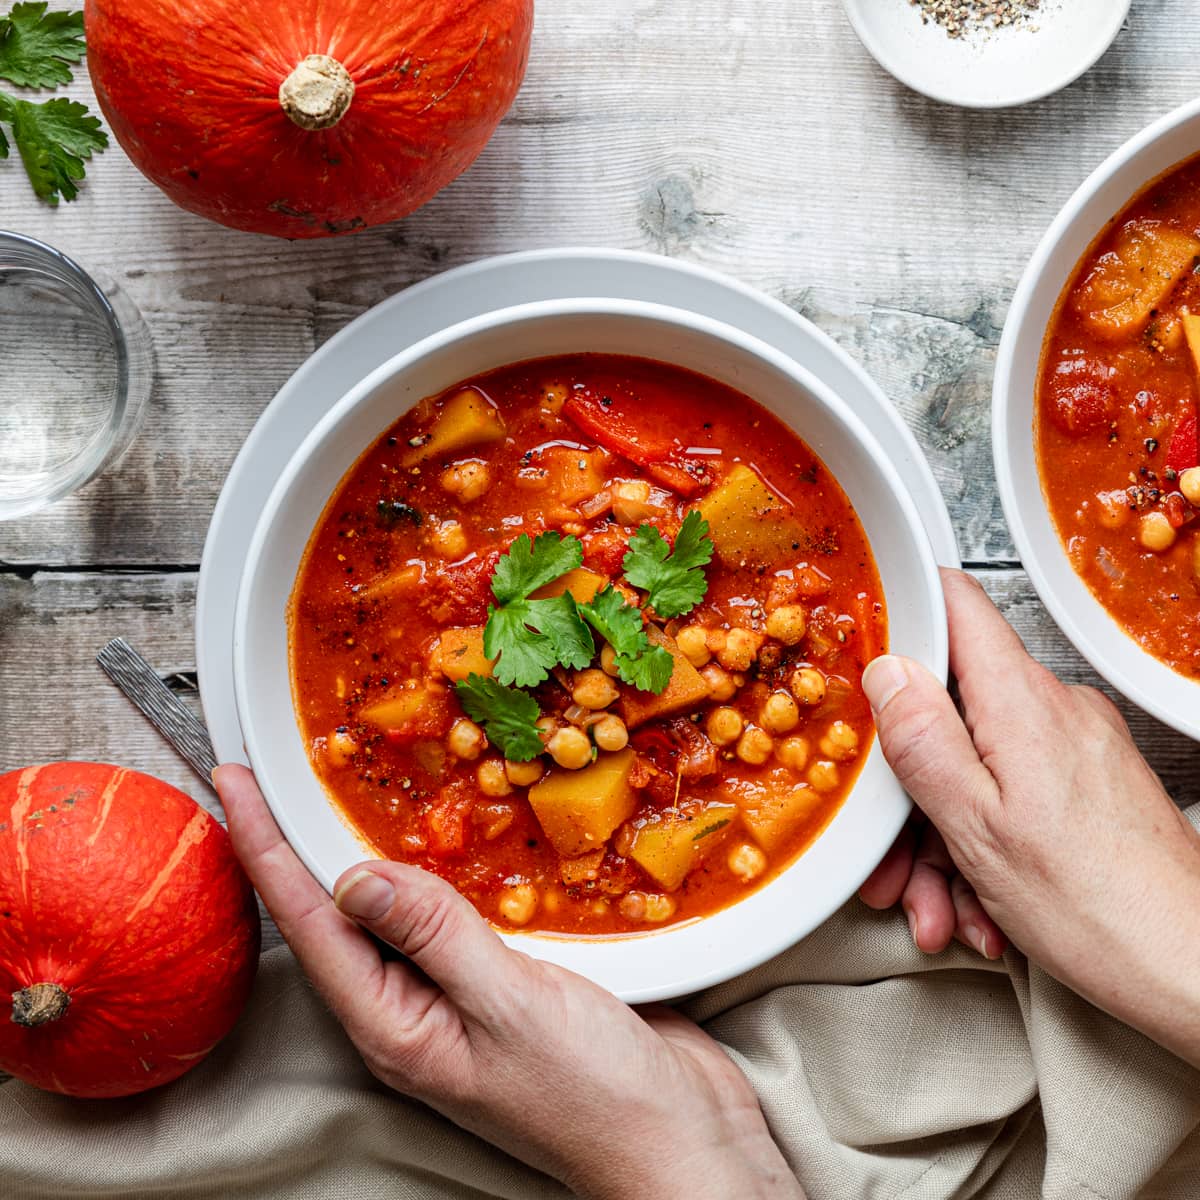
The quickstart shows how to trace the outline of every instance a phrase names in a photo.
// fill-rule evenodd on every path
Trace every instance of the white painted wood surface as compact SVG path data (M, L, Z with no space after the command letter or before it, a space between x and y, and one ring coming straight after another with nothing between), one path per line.
M480 160L465 176L408 221L348 238L292 244L223 229L176 209L113 147L92 164L80 200L54 211L36 202L15 159L0 165L0 225L42 238L118 279L145 314L156 343L158 375L151 411L139 441L118 469L47 513L0 527L0 770L57 757L113 759L154 772L206 802L206 790L94 667L93 654L110 637L123 634L167 675L191 672L194 577L208 519L229 463L271 395L312 350L368 306L433 272L494 253L570 243L648 249L714 266L779 297L823 326L873 373L919 435L951 507L963 552L1037 655L1070 681L1094 678L1046 616L1015 561L993 482L987 426L993 358L1009 297L1035 243L1059 206L1093 165L1149 120L1195 94L1200 37L1192 0L1139 0L1115 47L1089 75L1067 91L1028 109L984 114L948 109L909 92L878 69L856 40L835 0L610 0L541 0L529 76L515 107ZM1179 803L1200 802L1200 749L1124 704L1136 735ZM91 99L85 77L72 90Z

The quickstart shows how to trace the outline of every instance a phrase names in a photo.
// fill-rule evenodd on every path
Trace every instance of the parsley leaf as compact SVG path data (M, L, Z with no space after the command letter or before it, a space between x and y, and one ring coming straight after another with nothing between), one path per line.
M660 694L669 683L674 665L671 655L662 646L650 644L644 629L641 610L625 602L621 594L610 584L593 596L592 602L579 606L579 613L613 648L616 653L614 664L621 680L641 690Z
M493 574L492 591L497 601L502 605L526 597L532 592L582 564L582 545L577 538L569 536L564 540L556 531L539 534L532 544L527 534L520 535L500 559Z
M698 510L691 510L686 515L675 541L673 552L657 529L649 525L641 525L630 540L630 548L623 560L623 571L630 584L647 592L647 603L661 617L671 618L683 615L700 603L707 591L707 582L701 568L711 560L714 546L708 536L708 525Z
M108 139L97 118L90 116L84 105L64 98L53 99L36 104L0 93L0 120L11 124L14 141L36 194L52 205L57 205L60 196L69 201L77 197L77 184L85 175L84 161L108 145Z
M529 694L503 685L494 680L472 673L467 680L456 682L455 691L466 714L482 726L490 742L498 747L506 759L515 762L531 761L544 753L544 748L536 724L540 711L536 700Z
M587 666L595 650L591 634L580 618L573 597L568 593L537 600L528 599L529 594L578 566L582 563L582 545L574 536L563 539L556 533L543 533L531 542L527 534L517 538L498 562L492 577L492 591L500 606L490 606L484 633L485 654L498 660L493 671L501 683L532 687L544 680L552 667L559 664L577 669Z
M15 4L8 16L0 19L0 77L22 87L53 87L72 81L71 63L79 63L85 52L83 12L47 12L48 3L44 2Z

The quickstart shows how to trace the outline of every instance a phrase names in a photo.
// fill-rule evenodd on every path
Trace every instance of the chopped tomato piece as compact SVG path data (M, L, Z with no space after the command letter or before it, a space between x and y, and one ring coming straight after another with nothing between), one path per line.
M1063 432L1074 437L1080 437L1103 427L1111 421L1115 413L1117 402L1115 391L1108 379L1109 370L1085 358L1070 358L1060 363L1048 380L1048 402L1047 414L1052 422Z
M469 831L468 820L475 802L475 798L471 789L460 784L441 788L437 802L424 813L424 824L426 828L429 852L436 857L449 857L463 853L466 849Z
M1185 416L1177 426L1168 447L1166 458L1166 467L1180 474L1185 470L1200 464L1200 447L1198 441L1197 416L1193 413Z
M384 736L389 743L398 747L411 746L420 741L443 738L448 734L454 717L449 691L436 691L429 694L416 714L399 725L384 730Z

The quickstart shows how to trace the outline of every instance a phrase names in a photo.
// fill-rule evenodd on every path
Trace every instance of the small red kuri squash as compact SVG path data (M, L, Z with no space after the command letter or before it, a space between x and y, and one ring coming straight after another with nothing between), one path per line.
M249 996L261 939L255 896L220 825L184 793L146 775L108 765L64 761L0 775L0 996L11 996L11 1019L0 1018L0 1068L40 1088L81 1097L111 1097L135 1093L171 1081L197 1064L231 1028Z
M393 220L412 212L465 170L480 153L517 93L525 72L533 18L532 0L147 0L85 0L88 64L97 96L112 130L136 166L182 207L234 228L292 238L339 234Z

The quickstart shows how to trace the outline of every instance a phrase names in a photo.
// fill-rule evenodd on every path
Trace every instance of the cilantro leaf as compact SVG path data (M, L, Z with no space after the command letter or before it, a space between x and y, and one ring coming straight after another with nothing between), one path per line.
M108 139L97 118L90 116L84 105L61 97L36 104L0 94L0 119L11 123L14 141L36 194L52 205L57 205L60 196L69 201L77 196L77 183L85 174L84 161L108 145Z
M502 683L530 687L542 682L558 660L552 641L549 637L529 628L528 602L522 600L514 604L500 607L489 606L489 615L484 631L484 651L488 658L495 659L494 675Z
M70 64L80 62L85 50L83 12L47 12L47 2L16 3L6 18L0 18L0 76L19 86L40 88L69 83L73 79Z
M641 610L627 603L621 594L610 583L597 593L590 602L579 606L579 613L613 648L618 655L634 657L642 653L648 646L648 640L644 631Z
M472 673L467 680L455 684L456 695L468 716L482 726L490 742L498 748L506 759L516 762L531 761L543 753L544 749L536 724L540 712L536 700L529 694L503 685L494 680Z
M557 663L578 670L588 666L595 652L594 642L590 632L581 620L575 601L571 594L565 592L559 596L543 599L526 601L525 606L528 612L527 623L549 639L554 648Z
M644 630L641 609L626 603L620 592L608 584L589 603L579 606L579 613L616 651L614 662L619 678L640 690L659 694L665 689L673 673L674 662L669 652L661 645L651 645Z
M564 539L555 531L539 534L532 544L527 534L520 535L498 562L493 575L492 592L501 606L526 597L532 592L580 565L582 561L582 545L577 538L570 536Z
M652 645L636 658L618 654L614 661L621 679L640 690L660 694L667 688L673 673L674 660L669 652L662 646Z
M701 568L711 560L714 546L708 536L708 525L698 510L691 510L686 515L675 541L673 552L657 529L649 525L641 525L630 540L630 548L623 560L623 570L629 583L647 592L647 603L661 617L671 618L683 615L700 603L707 591L707 582Z

